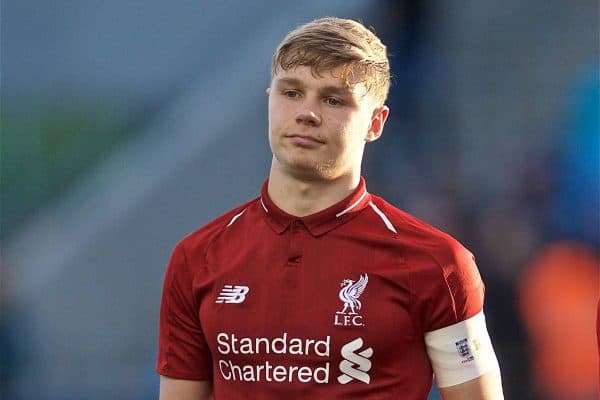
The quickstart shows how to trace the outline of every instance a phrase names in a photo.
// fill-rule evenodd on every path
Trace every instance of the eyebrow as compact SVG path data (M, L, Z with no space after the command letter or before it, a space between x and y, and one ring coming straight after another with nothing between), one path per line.
M348 88L343 86L329 85L328 86L320 87L319 92L323 93L343 95L351 95L353 92ZM283 78L278 78L274 81L276 86L283 85L289 85L304 88L304 83L300 80L296 78L289 78L285 77Z

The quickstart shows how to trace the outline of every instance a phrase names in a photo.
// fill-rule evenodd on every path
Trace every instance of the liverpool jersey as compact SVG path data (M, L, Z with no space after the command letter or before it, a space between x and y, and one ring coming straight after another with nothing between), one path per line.
M466 321L482 318L484 287L471 253L454 239L367 192L363 178L353 194L336 204L315 214L300 218L285 213L270 200L264 183L261 196L229 212L184 238L175 248L166 271L161 306L157 372L171 378L212 381L215 399L274 399L293 398L334 399L426 399L438 364L449 385L479 376L484 370L468 368L477 362L479 348L489 339L468 337L459 327ZM451 359L435 355L448 347Z

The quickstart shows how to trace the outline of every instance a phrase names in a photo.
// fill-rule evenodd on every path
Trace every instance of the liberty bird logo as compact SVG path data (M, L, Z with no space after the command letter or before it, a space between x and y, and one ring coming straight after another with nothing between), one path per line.
M362 304L359 298L366 288L368 281L368 274L361 275L357 281L350 279L344 279L341 283L342 288L339 293L339 298L343 303L343 307L341 311L337 311L334 320L334 325L351 326L363 326L362 320L362 316L358 315L358 311L362 308Z
M356 309L360 310L362 306L359 298L365 289L368 282L368 278L367 274L363 274L356 282L350 279L344 279L341 284L342 288L339 293L339 298L344 304L342 311L336 312L339 314L345 314L349 307L351 315L357 314Z

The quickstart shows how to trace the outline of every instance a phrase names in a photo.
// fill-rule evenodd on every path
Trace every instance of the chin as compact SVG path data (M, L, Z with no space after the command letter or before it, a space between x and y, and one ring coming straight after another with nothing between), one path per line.
M312 162L312 164L308 164L300 163L288 165L288 170L291 174L297 178L305 180L332 180L336 178L336 171L326 164L325 163L321 164Z
M302 152L289 152L288 151L275 153L275 158L283 169L292 176L301 176L305 179L309 178L314 179L331 179L335 177L337 170L334 166L334 163L330 161L315 159L315 157Z

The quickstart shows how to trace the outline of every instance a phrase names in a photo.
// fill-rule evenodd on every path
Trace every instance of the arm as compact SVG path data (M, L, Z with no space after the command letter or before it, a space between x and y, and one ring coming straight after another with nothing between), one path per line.
M210 381L196 381L175 379L160 375L160 393L159 400L212 400L212 386Z
M191 269L182 242L174 250L165 274L159 317L158 354L156 366L156 370L160 376L160 400L207 400L212 388L212 360L209 347L204 336L198 313L199 306L195 299L195 295L192 284L195 276L195 270Z
M440 275L433 274L417 277L419 281L430 285L422 289L423 293L429 294L424 304L427 308L417 310L424 320L425 331L424 338L427 350L441 395L443 400L502 400L503 396L499 364L487 329L483 307L485 289L472 254L457 243L449 241L451 252L438 254Z
M502 400L504 399L499 370L493 370L479 377L463 383L456 385L443 388L440 388L440 393L443 400L462 400L466 399L473 400Z

